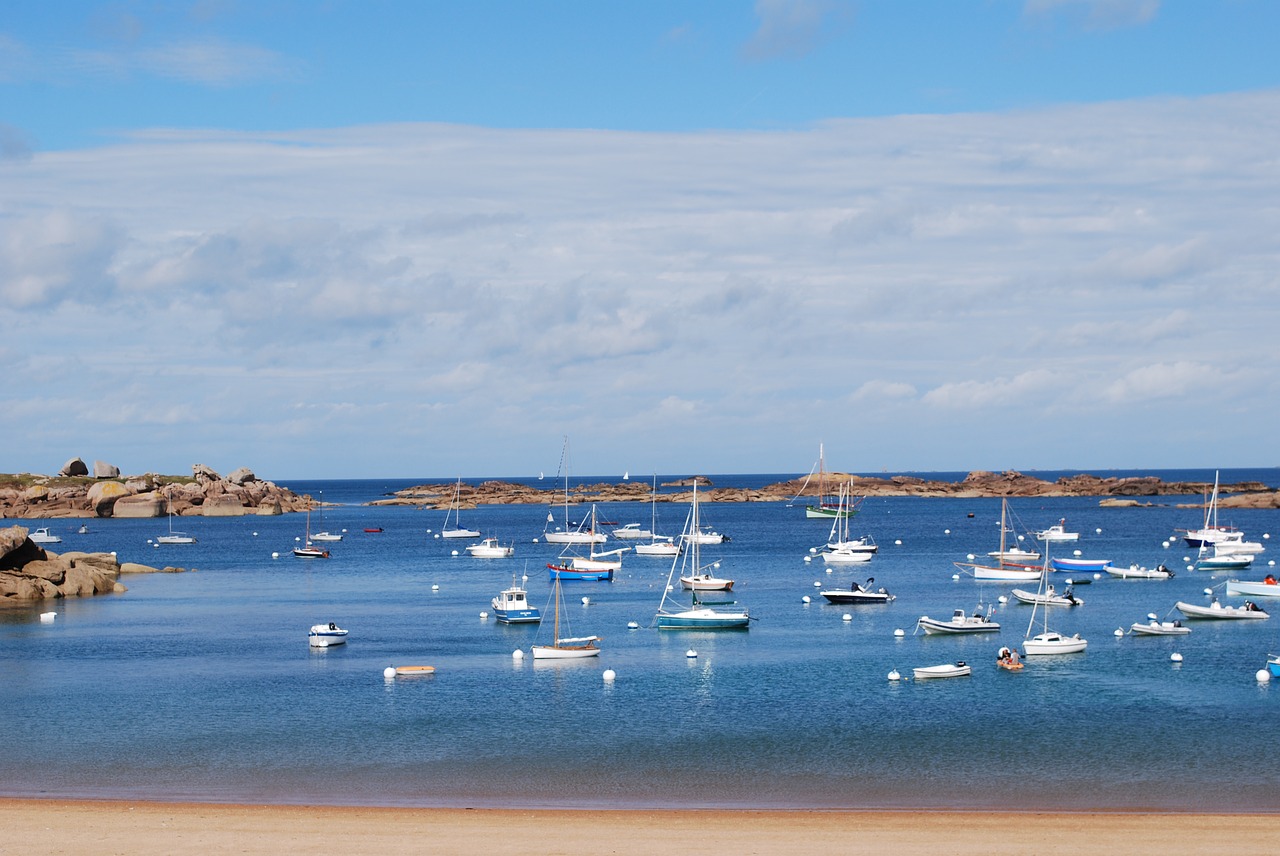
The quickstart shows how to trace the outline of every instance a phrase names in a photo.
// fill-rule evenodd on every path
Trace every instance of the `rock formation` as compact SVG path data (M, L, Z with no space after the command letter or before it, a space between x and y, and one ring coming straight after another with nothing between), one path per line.
M100 460L94 462L93 473L94 478L99 479L112 479L120 477L120 471L118 467Z
M58 475L65 477L78 477L87 476L89 471L86 465L82 459L76 457L67 461L59 471Z
M74 596L88 596L127 590L117 580L122 573L164 572L179 572L185 569L171 567L160 569L133 563L120 564L113 554L73 552L58 554L47 551L30 541L26 527L16 525L0 529L0 603L38 600Z

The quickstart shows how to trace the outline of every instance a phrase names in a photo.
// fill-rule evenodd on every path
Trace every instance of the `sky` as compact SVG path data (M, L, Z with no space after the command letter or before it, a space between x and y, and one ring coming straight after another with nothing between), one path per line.
M301 0L6 3L0 27L0 472L54 473L69 459L102 460L130 473L187 474L194 463L271 479L513 476L560 472L566 437L572 474L808 473L823 444L828 469L863 472L1276 466L1280 408L1280 2L1272 0L760 0L677 2Z

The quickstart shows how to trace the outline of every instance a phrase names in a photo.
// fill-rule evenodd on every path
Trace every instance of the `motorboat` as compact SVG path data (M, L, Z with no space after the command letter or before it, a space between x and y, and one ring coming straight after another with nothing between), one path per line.
M1053 570L1083 572L1102 572L1111 564L1111 560L1106 559L1067 558L1054 558L1050 559L1050 565Z
M1244 540L1244 533L1238 530L1231 530L1223 533L1222 537L1212 544L1216 554L1230 554L1234 555L1243 554L1257 555L1265 552L1265 547L1259 542Z
M1153 569L1133 564L1126 568L1122 568L1110 565L1104 568L1105 572L1114 577L1125 579L1169 579L1175 574L1162 563Z
M33 529L27 536L30 541L37 544L46 544L61 543L62 540L60 536L51 533L49 528L45 527Z
M1274 655L1268 655L1266 666L1269 673L1274 677L1280 677L1280 656Z
M1191 628L1183 625L1178 621L1161 620L1153 613L1149 613L1146 622L1136 622L1130 626L1130 633L1134 635L1159 636L1186 635L1191 632Z
M1226 584L1226 595L1233 596L1280 597L1280 585L1274 575L1269 574L1261 581L1228 580Z
M344 644L347 640L348 630L340 628L333 621L326 624L316 624L311 627L308 634L309 647L320 648L331 647Z
M854 581L849 589L823 590L819 592L828 602L838 604L881 604L890 602L897 599L883 587L873 591L870 587L874 582L874 578L869 578L864 586Z
M320 532L311 534L311 541L330 542L338 542L343 540L343 535L339 533L331 533L327 531Z
M980 610L969 616L964 609L956 609L949 620L933 619L926 615L919 618L917 624L917 630L923 630L926 635L959 634L970 634L1000 631L1000 625L991 619L993 608L989 608L985 614Z
M504 558L511 557L514 553L514 545L500 545L497 538L484 538L480 543L471 545L465 548L466 552L474 558Z
M917 667L913 669L913 676L919 680L961 677L971 675L971 667L962 660L952 664L946 664L924 667Z
M516 583L513 578L512 585L501 592L490 601L498 622L507 624L530 623L538 623L542 619L539 610L529 604L527 597L527 591Z
M987 554L989 557L1005 563L1027 563L1038 562L1041 558L1041 553L1037 551L1027 550L1020 547L1012 547L1007 549L992 551Z
M1236 620L1268 619L1270 615L1248 599L1242 606L1224 606L1215 599L1212 603L1207 606L1198 605L1180 601L1175 604L1176 608L1188 619Z
M1052 525L1046 529L1036 533L1036 539L1047 542L1060 542L1077 541L1080 533L1072 532L1065 531L1065 518L1063 518L1057 523Z
M717 545L731 539L727 536L708 528L691 533L686 533L681 536L686 543L695 543L701 545Z
M622 540L642 540L651 538L653 533L647 529L643 529L641 523L630 523L624 525L617 529L612 530L612 536L617 539Z
M1071 585L1067 587L1062 593L1057 593L1051 584L1042 591L1032 592L1017 588L1012 589L1012 594L1018 601L1028 604L1038 604L1048 606L1061 606L1066 607L1082 605L1084 601L1074 596Z

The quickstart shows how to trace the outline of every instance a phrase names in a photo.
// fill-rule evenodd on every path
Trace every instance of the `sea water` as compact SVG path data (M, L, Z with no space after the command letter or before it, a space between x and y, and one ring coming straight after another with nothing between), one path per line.
M286 483L334 504L310 525L346 534L327 560L299 560L289 553L306 526L303 516L183 519L197 545L153 547L164 520L91 520L89 534L75 534L81 521L51 521L64 550L115 550L121 560L189 568L186 573L124 576L127 593L0 609L0 716L9 737L0 759L0 792L7 795L438 806L1126 808L1275 811L1280 754L1269 732L1280 687L1254 680L1268 652L1280 652L1280 615L1261 622L1188 622L1190 637L1114 636L1151 612L1172 619L1175 601L1239 603L1221 590L1226 578L1261 579L1280 552L1270 538L1252 570L1233 574L1186 571L1195 554L1173 535L1201 523L1200 497L1154 497L1151 508L1099 508L1097 498L1012 498L1009 506L1028 530L1065 519L1080 541L1055 546L1053 554L1170 566L1178 576L1168 581L1097 579L1075 589L1084 606L1049 611L1049 627L1090 640L1085 654L1030 659L1020 674L995 668L997 649L1021 646L1033 611L1007 595L1016 584L977 583L954 566L999 545L1000 500L868 497L851 527L881 545L871 563L830 570L809 550L826 542L829 526L787 503L704 504L702 519L733 540L702 552L737 582L733 596L754 617L749 632L672 632L650 628L671 561L628 554L613 583L566 583L564 617L574 635L603 635L601 657L577 662L533 662L528 646L550 636L550 626L505 626L483 616L497 591L526 574L530 600L550 617L547 565L559 551L541 540L548 506L487 506L462 512L463 524L516 546L513 559L472 560L461 542L436 538L445 512L364 504L422 479ZM1000 634L929 638L914 631L917 619L994 603ZM898 597L886 606L829 605L817 592L872 577ZM1280 532L1275 510L1224 510L1219 517L1257 539ZM350 630L349 645L310 650L307 627L331 620ZM910 669L961 660L974 667L970 678L915 682ZM648 503L605 503L597 513L608 521L650 523ZM658 503L658 530L677 535L688 507ZM435 665L430 677L385 679L387 665ZM1223 480L1276 482L1277 470L1224 471ZM760 486L780 476L711 476L718 486ZM1156 472L1166 479L1212 481L1212 471Z

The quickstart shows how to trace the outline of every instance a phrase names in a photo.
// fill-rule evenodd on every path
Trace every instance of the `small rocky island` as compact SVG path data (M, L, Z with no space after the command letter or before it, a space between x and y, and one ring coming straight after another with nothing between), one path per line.
M20 603L73 596L83 596L126 591L118 579L122 574L166 572L180 572L186 569L174 567L156 568L135 563L120 563L113 553L70 552L58 554L46 550L29 539L27 527L15 525L0 529L0 604Z

